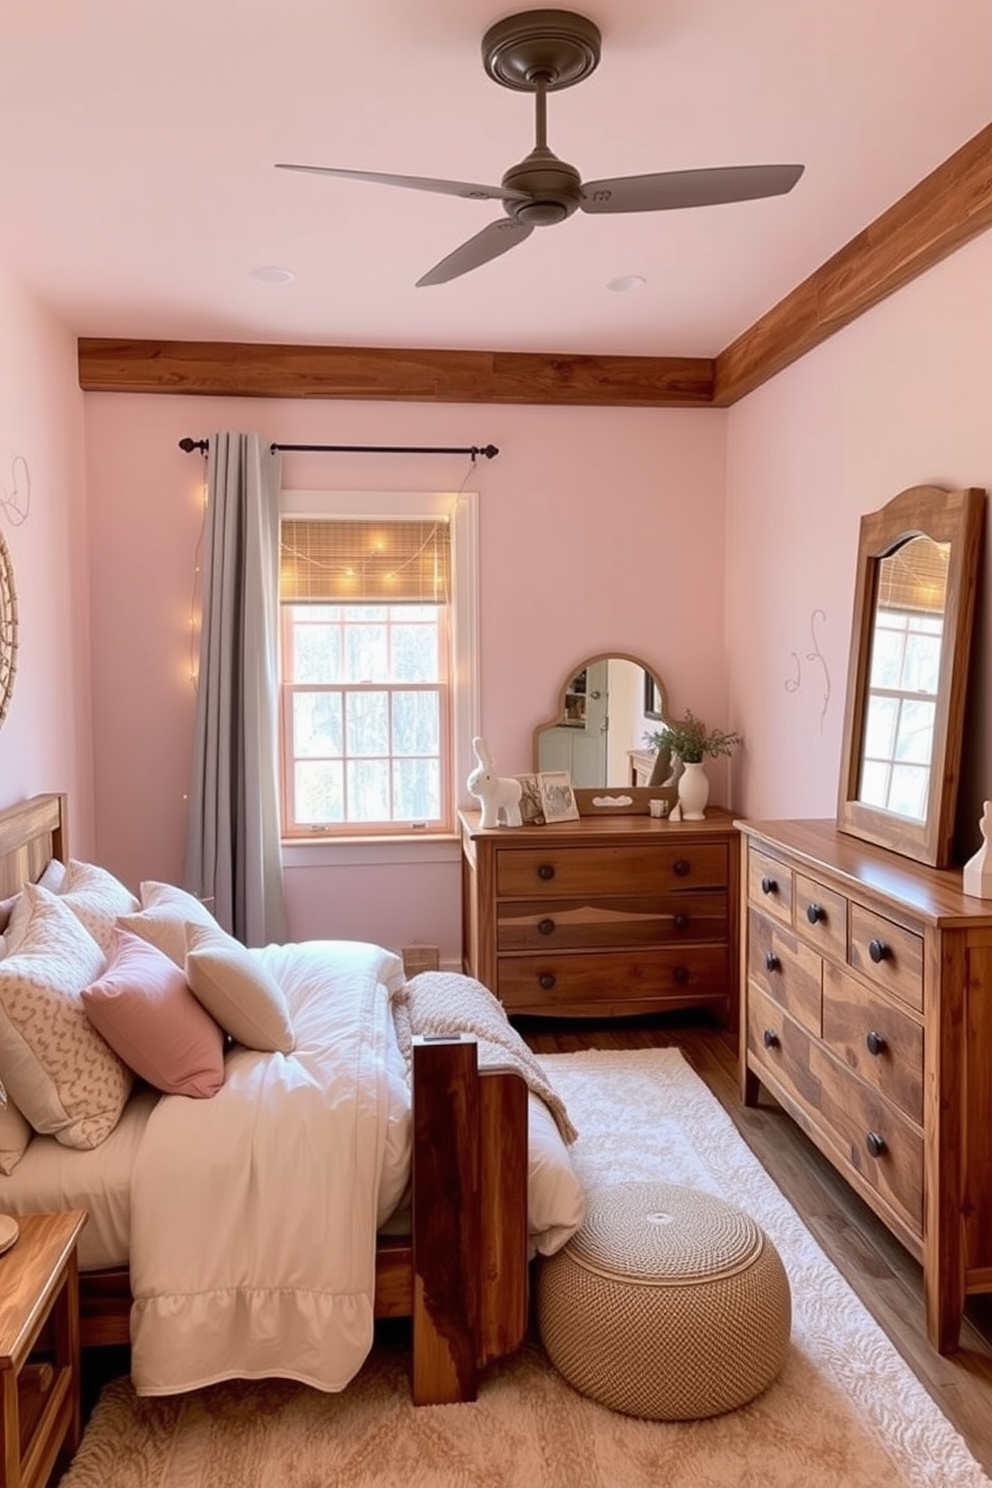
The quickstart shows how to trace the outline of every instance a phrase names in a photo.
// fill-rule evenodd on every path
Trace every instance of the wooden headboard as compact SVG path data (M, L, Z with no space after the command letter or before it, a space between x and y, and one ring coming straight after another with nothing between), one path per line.
M68 862L68 797L64 794L54 793L35 796L0 811L0 898L13 894L27 882L36 881L52 857Z

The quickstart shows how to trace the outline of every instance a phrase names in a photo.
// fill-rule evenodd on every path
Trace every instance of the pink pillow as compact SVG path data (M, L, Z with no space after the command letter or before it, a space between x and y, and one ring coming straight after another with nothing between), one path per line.
M87 1018L124 1063L151 1085L163 1092L198 1097L212 1097L224 1081L224 1032L192 994L182 972L163 952L133 933L118 927L113 930L107 967L102 976L81 992Z

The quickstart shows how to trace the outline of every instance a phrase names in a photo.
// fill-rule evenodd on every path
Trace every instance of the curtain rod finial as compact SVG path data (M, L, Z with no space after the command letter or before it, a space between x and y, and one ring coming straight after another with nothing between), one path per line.
M188 436L179 440L178 445L182 451L189 453L196 449L206 455L208 448L208 441L205 439L199 440L195 440Z

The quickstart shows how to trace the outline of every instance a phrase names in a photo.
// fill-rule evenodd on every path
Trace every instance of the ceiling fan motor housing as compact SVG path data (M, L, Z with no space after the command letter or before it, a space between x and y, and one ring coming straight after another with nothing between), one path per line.
M503 175L502 184L505 188L526 193L530 200L508 200L503 203L506 212L516 221L531 226L553 225L570 216L579 206L582 196L581 178L575 167L559 159L548 149L538 148Z

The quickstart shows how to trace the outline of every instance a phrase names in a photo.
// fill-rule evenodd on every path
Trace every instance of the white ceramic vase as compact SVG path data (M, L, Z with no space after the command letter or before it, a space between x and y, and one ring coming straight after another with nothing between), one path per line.
M705 809L709 795L709 781L702 762L683 762L683 769L677 783L678 796L683 820L702 820L705 816Z

